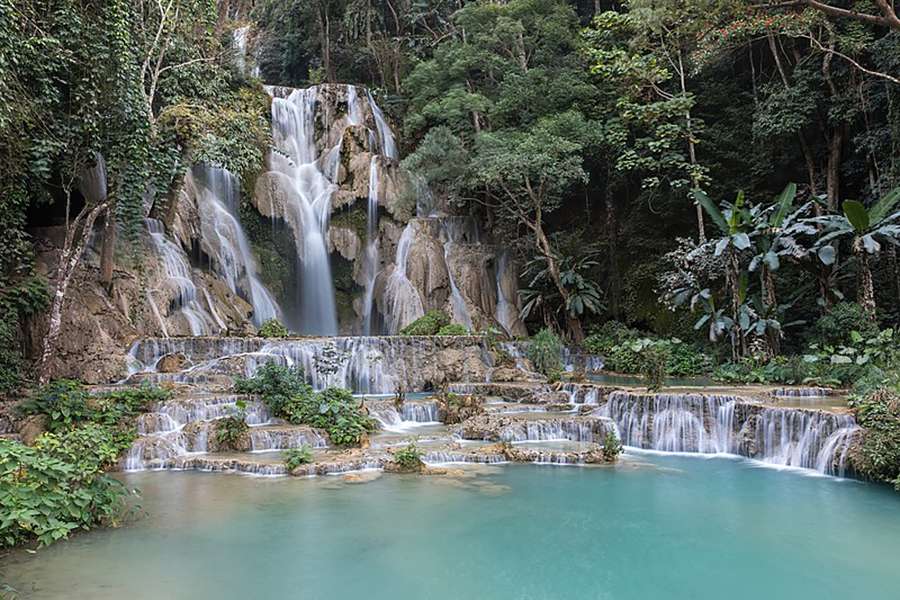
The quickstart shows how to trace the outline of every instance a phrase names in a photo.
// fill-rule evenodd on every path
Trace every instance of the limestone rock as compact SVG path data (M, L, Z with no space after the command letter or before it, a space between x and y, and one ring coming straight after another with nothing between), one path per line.
M37 438L46 431L48 418L44 415L36 415L25 418L19 430L19 437L23 444L32 445Z

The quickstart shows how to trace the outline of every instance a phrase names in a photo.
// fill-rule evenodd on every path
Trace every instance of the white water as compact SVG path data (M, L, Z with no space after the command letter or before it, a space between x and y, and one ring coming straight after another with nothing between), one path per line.
M859 429L852 416L818 411L766 407L745 402L735 397L692 394L672 394L640 395L614 391L600 412L615 421L621 441L627 446L664 452L744 455L769 464L817 470L825 474L844 476L849 442Z
M239 219L239 197L240 183L234 175L225 169L207 166L195 166L194 171L198 184L198 202L203 240L211 249L212 268L226 283L231 291L248 301L253 307L253 322L257 327L269 319L280 318L281 312L274 298L258 277L256 263L251 251L250 246ZM214 313L215 320L221 322Z
M373 154L370 163L367 214L367 236L364 260L364 265L366 276L365 291L363 301L363 335L372 335L374 305L374 294L376 279L379 269L378 228L379 195L380 187L380 174L377 156Z
M441 234L444 251L444 259L446 264L451 292L451 301L453 321L464 325L469 332L474 330L473 322L467 306L457 285L451 264L450 258L454 245L467 239L467 234L471 235L473 242L477 242L480 236L477 226L473 221L471 225L467 219L456 219L448 217L441 219Z
M515 299L517 291L517 278L506 250L501 250L498 255L496 269L496 282L497 302L495 312L495 318L510 336L515 336L522 333L523 327Z
M415 221L410 221L404 229L398 242L394 266L386 285L384 295L384 307L387 331L392 334L396 334L404 327L425 314L424 306L417 290L407 277L407 269L409 253L411 246L416 234L416 226Z
M335 297L326 240L331 207L331 198L335 187L320 170L317 163L318 155L315 143L315 128L314 123L317 89L293 90L287 98L274 97L272 103L273 142L276 149L269 155L272 169L282 174L289 190L281 215L293 232L299 260L300 279L297 283L300 309L298 327L303 334L335 335L337 331Z
M187 321L192 335L208 335L218 329L215 320L208 311L198 300L197 288L192 278L192 272L187 256L181 247L166 236L164 226L159 220L148 218L146 222L150 236L167 277L166 284L172 286L173 297L170 302L168 314L179 312ZM152 290L148 294L153 310L159 317L164 335L168 336L168 331L165 327Z

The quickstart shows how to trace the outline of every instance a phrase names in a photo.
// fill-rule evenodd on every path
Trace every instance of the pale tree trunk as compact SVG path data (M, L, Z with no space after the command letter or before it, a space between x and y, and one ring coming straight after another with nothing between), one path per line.
M731 246L729 246L728 259L728 270L727 281L731 296L731 304L732 318L734 322L731 333L732 357L735 361L741 358L745 353L745 343L743 331L739 324L740 306L740 271L737 254Z
M858 260L859 266L859 281L858 302L870 319L876 320L876 305L873 280L870 263L870 257L863 247L860 239L855 239L853 248Z
M107 208L107 203L102 203L92 208L85 206L69 228L60 255L56 278L56 288L51 306L47 333L45 337L39 368L41 384L45 384L49 379L49 360L55 348L61 329L61 324L66 292L73 276L77 270L87 242L90 237L95 221Z
M115 260L115 248L117 236L117 229L114 211L112 207L108 207L106 213L101 250L100 263L100 281L106 288L108 292L111 290Z
M769 309L774 311L777 307L777 300L775 282L773 273L764 262L761 268L762 287L764 295L764 303ZM772 331L767 331L766 337L768 346L771 353L772 357L777 356L780 352L780 341L781 336L780 332Z
M580 320L571 316L566 307L569 302L570 296L569 292L561 282L560 272L548 240L542 229L540 222L538 222L535 231L538 247L541 253L547 261L549 271L552 279L563 301L567 325L575 343L580 344L584 339L584 335Z

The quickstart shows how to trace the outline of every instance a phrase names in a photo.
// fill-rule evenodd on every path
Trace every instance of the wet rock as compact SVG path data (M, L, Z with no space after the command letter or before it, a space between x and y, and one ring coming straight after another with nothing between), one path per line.
M183 370L191 363L183 353L172 353L164 356L157 362L156 369L158 372L165 373L175 373Z

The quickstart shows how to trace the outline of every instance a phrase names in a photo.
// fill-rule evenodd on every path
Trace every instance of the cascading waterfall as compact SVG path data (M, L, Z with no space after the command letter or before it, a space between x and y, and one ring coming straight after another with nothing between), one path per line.
M451 304L453 311L453 321L463 325L470 331L474 330L473 322L465 302L456 283L450 261L450 256L454 245L465 240L467 221L458 221L452 218L443 218L441 222L441 234L444 251L444 258L447 268L451 293ZM478 241L478 232L477 225L472 223L474 241Z
M367 95L373 115L381 144L381 154L393 160L397 160L399 156L394 137L382 111L375 101L371 93L367 90Z
M280 317L280 310L273 297L258 277L256 265L247 239L238 217L238 208L240 184L236 177L224 168L199 166L194 167L195 179L200 180L198 203L203 239L214 248L211 258L213 270L224 279L231 291L247 300L253 307L253 322L258 327L267 320Z
M178 311L185 318L193 336L208 335L218 328L215 320L208 311L200 304L188 259L182 248L166 236L164 225L157 219L147 218L146 222L150 236L158 255L162 260L163 267L167 277L167 284L174 286L174 295L170 304L170 313ZM168 331L165 327L151 291L148 298L154 311L159 317L164 335L168 336Z
M606 419L595 418L577 419L568 419L526 420L516 421L500 430L500 437L502 441L512 442L535 441L552 441L565 440L577 442L597 442L603 439L607 430Z
M666 394L646 395L612 392L600 412L616 423L620 439L626 446L670 452L678 452L740 455L776 465L813 469L825 474L844 476L849 442L859 429L852 416L820 411L768 407L729 396L690 394Z
M317 88L313 88L293 90L287 98L273 97L272 108L273 141L276 149L270 155L271 168L282 175L290 192L283 208L283 217L293 232L299 258L300 276L298 281L300 314L298 328L304 334L337 335L337 321L334 290L327 244L327 233L331 207L331 197L335 187L322 172L317 164L318 154L316 149L314 120L317 94Z
M365 260L366 280L364 297L363 335L372 335L374 304L374 294L376 279L379 269L378 232L378 219L380 182L378 157L373 154L370 161L367 215L367 236L364 262Z
M410 248L416 233L416 226L414 221L410 221L404 229L398 242L394 267L388 279L385 289L385 315L387 331L393 334L399 332L402 328L425 314L424 306L417 290L407 277L407 267Z
M502 249L497 257L496 274L497 302L495 310L495 317L497 321L506 331L507 335L514 336L522 331L522 326L515 300L517 284L517 279L509 260L508 251Z

